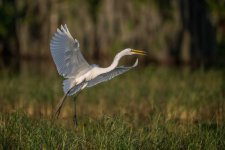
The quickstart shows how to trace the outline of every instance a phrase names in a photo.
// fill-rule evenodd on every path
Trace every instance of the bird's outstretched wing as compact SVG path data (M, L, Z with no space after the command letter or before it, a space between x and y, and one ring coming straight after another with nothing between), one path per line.
M121 74L126 72L131 69L137 66L138 62L138 60L137 58L133 66L129 67L117 67L111 71L100 75L96 77L96 78L89 81L87 85L87 87L91 87L100 83L103 82L107 81Z
M79 46L79 42L71 36L71 35L66 25L62 26L61 24L61 29L58 28L57 31L52 38L50 45L51 52L52 56L57 68L59 74L66 78L72 77L76 77L88 71L91 67L84 58L80 51Z

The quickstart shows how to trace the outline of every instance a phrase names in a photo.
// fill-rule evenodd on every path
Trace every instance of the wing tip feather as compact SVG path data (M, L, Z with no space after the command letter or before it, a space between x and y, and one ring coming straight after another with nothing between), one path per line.
M131 67L136 67L138 64L138 58L137 58L133 66Z

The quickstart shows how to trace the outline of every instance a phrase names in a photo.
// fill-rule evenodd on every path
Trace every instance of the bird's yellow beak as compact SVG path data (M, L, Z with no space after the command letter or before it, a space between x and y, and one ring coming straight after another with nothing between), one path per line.
M132 49L131 52L132 52L139 55L147 55L147 53L145 51Z

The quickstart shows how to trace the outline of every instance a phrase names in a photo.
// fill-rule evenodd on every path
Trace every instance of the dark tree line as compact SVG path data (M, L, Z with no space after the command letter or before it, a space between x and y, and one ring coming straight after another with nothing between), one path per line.
M107 59L120 50L126 47L132 47L147 50L151 50L150 55L145 62L155 61L159 63L163 62L178 65L187 64L195 68L201 66L209 67L217 61L218 49L222 49L225 42L223 29L225 25L224 7L221 7L225 2L220 2L219 6L216 0L174 0L170 1L160 0L148 0L142 1L134 0L128 1L112 0L88 0L82 1L67 0L63 1L57 0L40 0L36 1L22 0L0 0L0 55L1 59L0 64L0 68L7 67L19 68L20 60L26 58L46 58L50 59L49 42L52 35L61 23L67 23L73 36L80 40L82 49L86 58L96 60L100 58L107 63ZM212 13L218 17L212 18ZM219 57L222 60L224 55Z
M197 67L200 65L205 65L206 67L212 64L213 59L216 48L216 34L215 29L212 25L208 17L209 16L209 12L207 8L207 5L205 0L197 0L199 1L193 0L186 1L184 0L180 0L179 2L180 8L182 27L181 32L179 36L181 39L184 38L184 34L186 30L190 35L190 39L189 43L190 47L189 52L190 50L190 62L193 67ZM177 46L177 52L180 53L181 47ZM177 59L180 64L180 61L178 57Z
M20 18L20 14L17 13L16 2L16 0L4 0L0 6L0 16L1 20L0 41L1 63L0 66L5 67L11 67L15 69L18 69L19 67L20 53L20 48L18 38L19 40L19 35L17 35L17 29L16 25L17 25L16 21L19 16Z

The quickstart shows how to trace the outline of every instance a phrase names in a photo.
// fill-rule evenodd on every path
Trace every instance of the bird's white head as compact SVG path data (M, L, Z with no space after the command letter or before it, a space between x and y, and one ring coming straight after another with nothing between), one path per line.
M129 55L135 55L133 54L140 55L147 55L147 53L145 51L139 50L128 48L125 49L121 52L124 52L124 54Z

